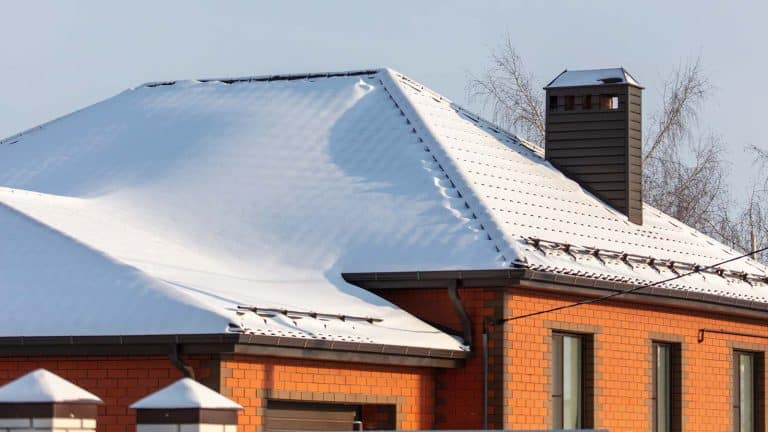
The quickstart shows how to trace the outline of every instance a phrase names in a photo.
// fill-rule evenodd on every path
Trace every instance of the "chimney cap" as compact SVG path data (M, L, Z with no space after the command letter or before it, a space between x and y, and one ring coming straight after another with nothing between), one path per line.
M622 67L620 68L597 69L583 70L574 70L570 71L566 69L562 72L545 87L545 89L556 88L609 85L631 85L640 88L642 88L635 78Z
M43 403L103 404L102 400L97 396L54 374L44 369L37 369L0 387L0 403L5 404Z

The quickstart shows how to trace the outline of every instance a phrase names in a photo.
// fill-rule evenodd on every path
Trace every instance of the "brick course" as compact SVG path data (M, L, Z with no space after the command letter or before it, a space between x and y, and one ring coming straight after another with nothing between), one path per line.
M221 361L221 393L244 407L238 418L240 432L255 432L260 430L264 420L264 412L268 399L361 404L380 404L395 405L397 429L432 429L434 422L434 370L426 368L372 365L238 355ZM383 420L378 416L373 420Z
M731 392L733 348L739 346L764 352L768 347L760 338L714 334L706 334L704 342L698 343L698 329L711 328L768 336L765 326L759 322L673 309L616 302L605 302L600 304L588 305L507 323L503 328L507 346L505 374L506 401L505 406L505 428L540 429L550 427L550 364L551 334L553 330L592 334L594 339L595 377L595 428L617 431L651 430L652 408L651 401L652 359L651 344L653 340L682 343L683 394L682 399L683 429L689 431L725 431L731 428L732 405ZM507 299L507 308L514 316L562 305L577 299L566 296L535 294L524 289L509 289Z

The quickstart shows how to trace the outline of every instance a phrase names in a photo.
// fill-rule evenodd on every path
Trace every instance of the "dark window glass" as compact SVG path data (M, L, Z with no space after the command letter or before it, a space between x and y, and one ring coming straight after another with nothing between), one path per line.
M582 96L582 109L584 110L588 110L592 108L592 96L590 95L586 95Z
M754 432L756 429L755 425L757 418L757 394L756 353L748 352L736 351L734 358L734 421L735 431L740 432Z
M552 352L552 376L553 427L557 429L577 429L583 427L584 423L583 419L584 369L584 337L579 335L563 334L554 334Z
M575 104L575 96L569 95L570 96L565 96L565 108L564 106L565 111L570 111L574 110Z
M549 110L552 111L557 111L558 97L556 96L550 96L549 99Z

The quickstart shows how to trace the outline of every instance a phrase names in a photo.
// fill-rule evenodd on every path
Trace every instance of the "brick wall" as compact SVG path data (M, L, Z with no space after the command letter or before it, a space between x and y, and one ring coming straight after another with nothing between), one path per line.
M498 289L485 289L461 288L458 292L467 313L473 325L473 344L471 356L462 368L436 369L436 429L480 429L483 425L483 398L482 325L485 318L498 318L503 316L503 291ZM462 325L450 302L446 289L399 289L378 291L377 294L384 297L420 318L452 329L461 334ZM489 428L502 428L502 409L503 383L500 365L503 364L502 333L490 334L489 343Z
M99 407L97 432L135 432L135 412L127 407L132 403L172 383L183 376L166 357L24 357L0 358L0 386L38 368L44 368L96 395L104 401L104 405ZM206 357L198 357L186 360L194 369L198 378L204 380L212 374L215 363Z
M222 359L221 380L221 393L244 407L238 418L240 432L255 432L261 430L267 399L360 404L382 404L395 405L397 428L402 429L431 429L434 422L434 370L426 368L388 366L249 356L233 356L228 359Z
M508 323L503 328L507 358L505 373L505 428L542 429L550 426L550 366L551 332L555 330L592 334L594 343L595 408L594 415L596 428L614 431L651 430L652 405L651 401L652 363L651 344L653 340L682 343L682 426L685 431L731 431L732 401L731 387L733 348L766 351L768 347L764 339L714 334L707 334L702 344L697 341L699 328L709 328L764 335L768 333L764 323L701 314L667 308L633 305L618 302L593 304ZM517 315L561 305L574 300L566 296L537 295L522 289L510 289L507 298L507 312Z

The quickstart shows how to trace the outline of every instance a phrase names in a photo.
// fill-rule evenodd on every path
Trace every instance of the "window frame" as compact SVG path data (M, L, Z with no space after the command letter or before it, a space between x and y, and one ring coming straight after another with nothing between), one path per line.
M581 109L584 110L591 110L592 108L592 94L586 94L581 96Z
M557 331L552 331L552 357L551 371L552 385L551 390L552 412L552 427L556 429L565 429L565 373L564 355L565 357L564 338L573 338L579 341L578 375L579 379L578 391L576 430L587 426L585 405L586 387L587 377L585 371L587 360L588 335Z
M682 348L680 342L673 342L654 340L651 345L652 349L652 390L651 394L652 412L652 432L663 432L680 431L680 425L682 400L682 372L680 368L682 363L681 358ZM667 364L665 365L666 371L666 419L664 427L659 427L659 387L658 383L659 377L659 348L666 348L666 354Z
M759 426L762 422L760 416L761 415L759 394L762 388L762 384L759 379L758 366L759 356L761 353L753 351L736 349L733 352L733 383L732 388L733 398L733 428L734 432L754 432L759 430ZM747 356L751 359L752 389L751 401L752 407L752 426L751 430L745 430L741 428L742 413L741 374L741 356Z

